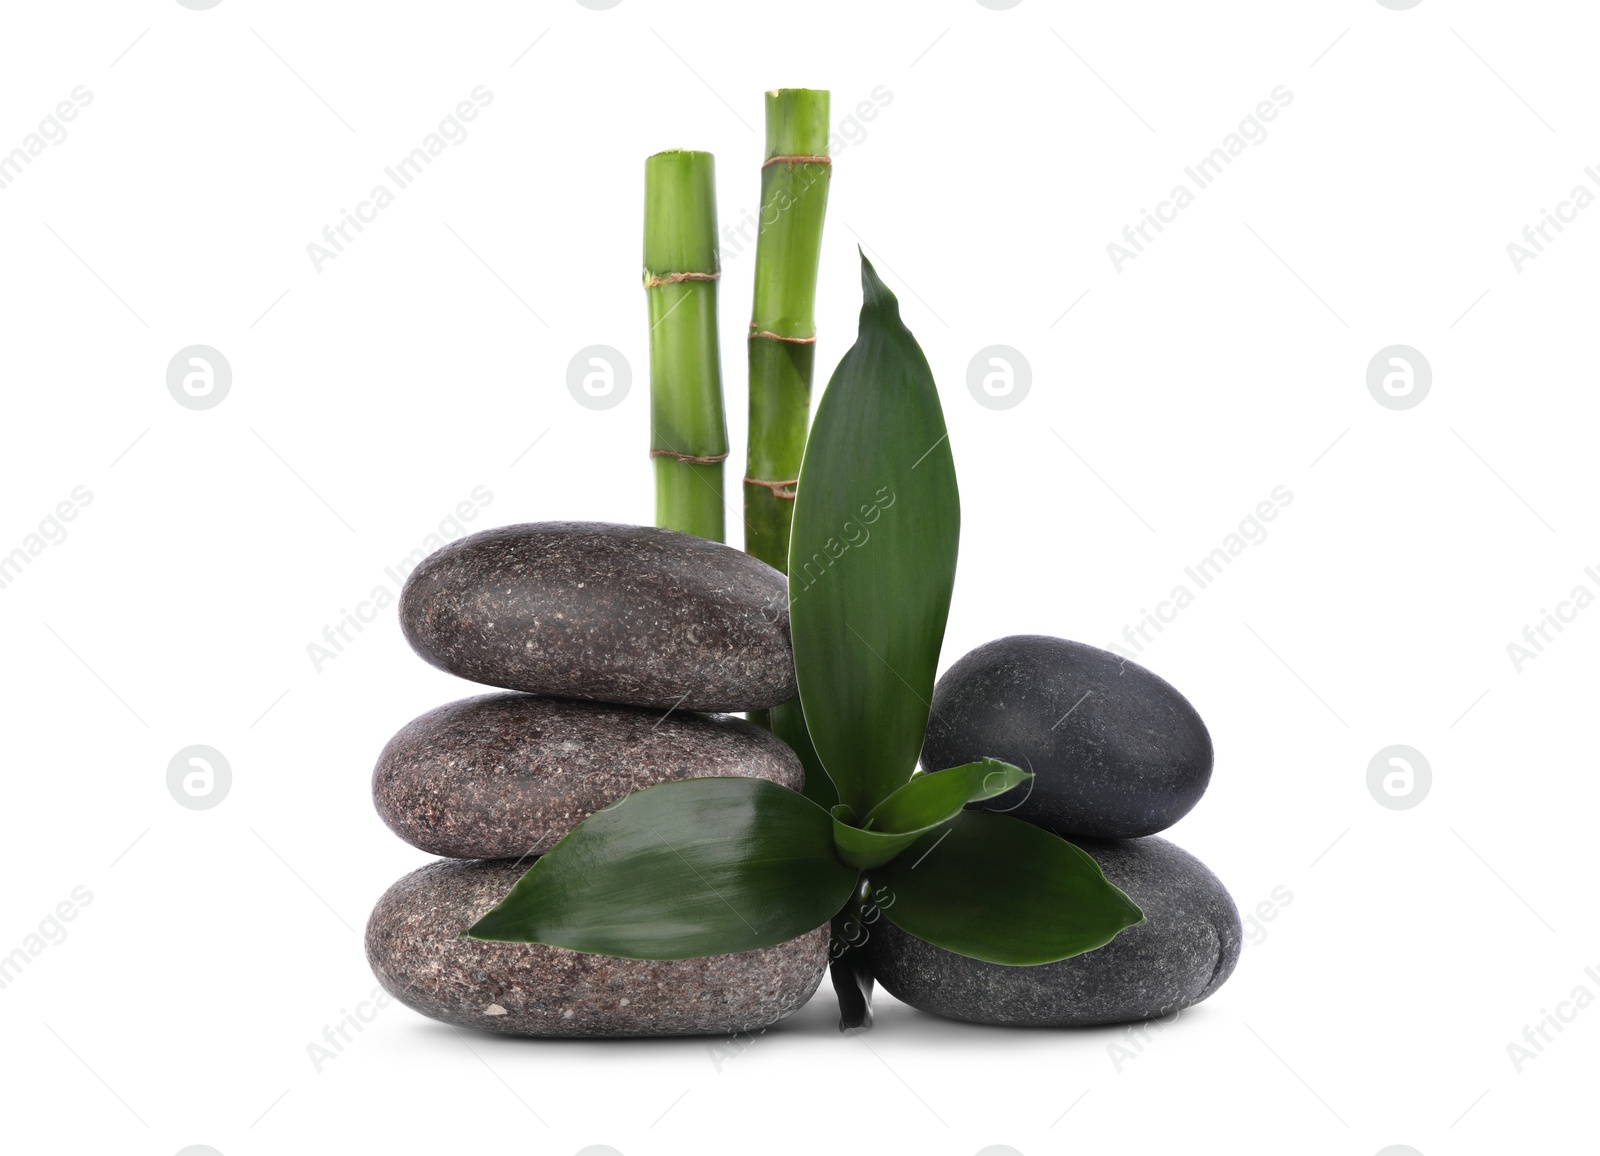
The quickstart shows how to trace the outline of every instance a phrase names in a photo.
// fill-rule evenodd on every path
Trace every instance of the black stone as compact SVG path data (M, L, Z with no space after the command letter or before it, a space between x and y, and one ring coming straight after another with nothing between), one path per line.
M762 561L719 543L670 530L600 523L553 522L508 526L481 532L447 545L424 560L408 578L400 599L401 625L411 646L430 664L481 684L542 694L656 708L716 711L766 709L796 695L785 577Z
M1072 840L1099 863L1107 878L1143 908L1146 923L1122 930L1107 946L1053 964L1009 966L971 959L934 946L895 927L884 912L872 923L866 949L875 979L896 998L920 1010L951 1019L1010 1026L1069 1027L1123 1023L1173 1015L1209 997L1230 977L1242 948L1241 920L1234 902L1220 881L1197 859L1165 839L1151 837L1129 841Z
M1067 835L1097 838L1137 838L1164 830L1189 812L1207 789L1213 765L1213 747L1205 725L1189 702L1171 685L1145 668L1107 651L1057 638L1020 634L977 647L949 669L937 684L921 761L930 772L993 756L1033 772L1035 779L977 807L1006 813Z

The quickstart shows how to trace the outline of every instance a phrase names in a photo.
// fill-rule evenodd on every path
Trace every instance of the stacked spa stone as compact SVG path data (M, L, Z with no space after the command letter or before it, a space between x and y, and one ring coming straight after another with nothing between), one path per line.
M922 762L930 771L993 756L1035 773L1033 780L976 807L1003 812L1053 831L1085 850L1145 914L1145 923L1124 930L1099 950L1050 964L1016 967L983 962L942 950L879 919L867 946L874 977L897 998L924 1011L966 1021L1025 1026L1091 1026L1170 1016L1208 997L1231 975L1242 946L1240 916L1228 892L1201 861L1156 834L1179 820L1200 800L1210 780L1214 748L1198 713L1176 689L1148 670L1111 653L1056 637L1014 636L981 646L958 661L937 684Z
M804 774L792 750L767 732L719 712L767 709L796 694L784 577L763 562L726 546L672 531L595 523L543 523L484 531L436 551L412 573L401 596L401 625L417 654L440 669L505 691L446 704L410 722L385 746L373 776L374 803L387 825L406 842L442 858L402 878L378 901L365 933L369 961L386 990L415 1010L448 1023L529 1036L601 1037L722 1034L765 1027L802 1005L817 988L828 961L828 926L772 948L700 959L644 962L538 945L477 941L459 934L500 901L537 858L592 813L658 783L705 776L757 776L800 790Z

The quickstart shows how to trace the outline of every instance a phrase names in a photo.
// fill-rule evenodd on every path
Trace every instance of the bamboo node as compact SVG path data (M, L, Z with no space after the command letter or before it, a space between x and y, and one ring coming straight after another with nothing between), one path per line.
M670 457L686 464L697 465L708 465L721 463L729 456L727 452L716 455L696 455L680 453L676 451L661 449L651 449L650 454L651 459L663 456Z
M802 154L800 155L780 155L772 157L764 162L763 168L780 163L792 165L803 163L826 164L831 165L831 157L826 155L810 154Z
M747 484L764 487L770 490L776 499L795 501L796 495L795 488L799 479L791 479L779 481L773 481L746 477L742 480Z
M749 335L750 339L762 338L798 344L814 344L817 340L816 336L806 337L785 336L766 330L757 330L752 322L752 331Z
M708 281L716 281L720 279L720 272L673 272L660 275L650 275L645 278L644 285L646 289L665 285L685 282Z

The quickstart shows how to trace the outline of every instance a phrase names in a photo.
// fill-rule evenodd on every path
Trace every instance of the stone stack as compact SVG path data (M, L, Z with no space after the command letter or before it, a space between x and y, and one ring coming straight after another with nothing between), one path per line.
M537 858L589 815L647 786L694 777L748 775L801 790L804 773L792 750L767 732L721 712L767 709L796 695L784 576L749 555L701 538L649 527L562 522L502 527L461 539L430 556L409 577L399 603L402 628L415 651L436 668L506 691L446 704L408 723L385 747L373 775L377 812L401 839L441 858L401 879L379 900L365 931L368 959L383 987L407 1006L444 1022L521 1036L602 1037L720 1034L760 1030L797 1009L813 995L828 964L828 926L772 948L700 959L648 961L581 953L543 945L477 941L460 934L499 901Z
M1201 861L1156 834L1179 820L1197 804L1210 781L1214 753L1208 731L1191 704L1173 686L1134 662L1080 643L1042 636L1013 636L978 647L949 669L936 686L922 763L930 771L993 756L1035 773L1026 784L975 807L1002 812L1053 831L1088 852L1108 878L1144 910L1145 923L1123 930L1105 947L1054 963L1021 967L993 964L944 951L877 918L866 946L874 975L892 995L919 1009L962 1021L1023 1026L1091 1026L1173 1016L1214 993L1232 973L1243 945L1240 915L1226 888Z

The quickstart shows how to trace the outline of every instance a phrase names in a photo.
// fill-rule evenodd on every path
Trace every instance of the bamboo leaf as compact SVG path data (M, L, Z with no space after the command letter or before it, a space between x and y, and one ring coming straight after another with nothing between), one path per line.
M897 301L862 256L863 303L858 340L841 361L822 397L802 464L790 546L791 626L799 688L811 740L842 801L862 815L908 780L921 749L954 580L959 532L959 498L945 424L931 370L918 344L900 319Z
M859 875L834 856L829 815L797 793L769 781L738 778L701 778L659 785L640 791L591 816L536 862L502 901L466 933L478 939L542 943L574 950L640 959L679 959L746 951L781 943L822 926L851 898Z
M923 831L954 818L966 804L995 797L1031 778L1031 774L1000 760L986 758L977 762L916 776L877 805L862 821L861 826L871 830L892 832Z
M881 913L902 930L952 952L999 964L1024 965L1052 962L1101 947L1124 928L1143 922L1143 912L1122 892L1106 880L1098 865L1083 851L1050 832L1006 815L965 810L951 824L924 835L894 862L871 873L874 890Z

